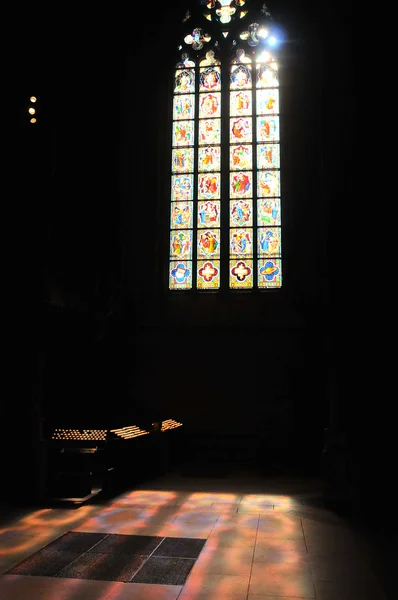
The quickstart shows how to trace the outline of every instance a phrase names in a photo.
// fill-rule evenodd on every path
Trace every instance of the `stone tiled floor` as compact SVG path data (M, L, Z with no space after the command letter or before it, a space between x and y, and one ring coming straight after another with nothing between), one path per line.
M171 473L112 498L72 507L35 507L30 510L10 512L0 526L0 600L311 600L388 600L382 590L359 535L345 519L322 506L319 481L289 477L260 478L254 475L238 473L227 478L191 478ZM169 565L178 568L178 561L191 560L193 565L182 585L140 582L151 580L151 572L138 571L134 581L125 582L82 578L86 571L71 570L67 577L54 576L55 567L48 566L48 575L6 574L19 563L68 532L78 532L206 540L196 560L184 557L183 545L171 540L169 544L169 563L160 555L156 567L164 578Z

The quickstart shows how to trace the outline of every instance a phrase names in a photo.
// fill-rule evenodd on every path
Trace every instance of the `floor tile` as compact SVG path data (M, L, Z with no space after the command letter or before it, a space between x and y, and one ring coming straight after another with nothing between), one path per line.
M105 600L177 600L183 586L167 585L134 583L134 585L130 584L116 584L118 585ZM75 600L74 596L71 600Z
M245 577L238 575L210 574L202 574L196 575L193 569L177 600L219 600L223 599L234 600L245 600L247 594L249 583L249 576Z
M158 546L154 552L153 556L171 557L175 557L195 559L199 556L206 542L206 539L175 538L174 538L165 538Z
M184 585L185 582L194 564L195 559L158 556L152 555L132 579L132 584L137 583L172 585Z
M138 570L148 558L144 556L135 556L118 553L113 554L105 553L104 554L88 552L79 556L75 561L58 573L58 577L65 578L110 581L129 582Z
M67 551L79 553L82 553L91 549L107 537L107 534L101 533L72 532L70 531L49 543L46 547L47 550Z
M91 548L90 552L95 553L110 553L136 555L148 555L152 554L164 539L163 537L153 536L149 536L114 534L109 534L101 541L93 547Z
M66 551L59 552L55 550L51 550L43 549L33 554L11 568L7 573L8 574L40 576L55 576L66 567L79 557L81 553Z
M197 575L200 573L208 573L230 575L240 575L245 577L249 576L252 568L253 552L253 548L247 548L243 547L239 548L234 547L232 548L224 547L220 548L212 547L209 548L205 547L196 561L192 571Z
M304 563L297 565L293 565L290 563L254 563L250 580L249 592L253 594L282 596L302 598L315 598L315 591L309 566Z
M1 600L96 600L106 600L111 592L121 584L112 582L103 582L83 580L66 580L50 577L37 577L13 575L0 576L0 596Z

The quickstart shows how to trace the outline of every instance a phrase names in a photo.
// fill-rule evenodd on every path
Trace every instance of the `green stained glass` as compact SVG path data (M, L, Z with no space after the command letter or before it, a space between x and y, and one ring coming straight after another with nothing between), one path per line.
M221 121L218 117L214 119L203 119L199 121L199 144L204 145L216 144L220 144L221 138Z
M174 121L172 131L172 142L173 146L192 146L194 142L194 121L192 120Z
M214 92L212 93L200 94L199 101L199 118L211 118L220 117L221 111L221 96L220 92Z
M263 228L258 228L258 250L259 256L274 257L279 257L281 253L281 232L280 227L267 227Z
M195 96L192 94L186 94L182 95L175 95L173 101L173 120L189 119L193 119L195 115Z
M257 102L257 114L279 114L279 89L261 89L257 91L256 104Z
M257 144L257 168L259 169L280 168L280 148L279 144L267 143L269 144Z
M264 259L259 259L258 264L258 288L280 288L282 285L282 263L281 259L269 258Z
M187 229L192 228L193 222L193 202L192 201L188 202L171 202L171 214L170 229Z
M252 200L243 200L241 199L239 200L230 201L230 226L233 227L251 226L253 221L252 214Z
M237 143L252 142L252 117L238 117L230 119L230 143Z
M271 198L269 199L259 199L257 203L257 214L258 226L264 226L281 225L281 215L280 198Z
M238 172L232 172L230 175L230 194L231 198L248 198L252 197L252 173L247 171L240 171Z
M202 201L198 203L198 228L220 227L220 201L214 200L212 201L208 200L206 201Z
M172 151L172 170L177 173L185 173L193 171L194 153L194 148L185 148L181 147L179 148L174 148Z
M230 170L242 170L246 169L251 170L252 168L252 144L240 144L235 146L231 146L230 151Z
M204 171L220 171L220 146L208 146L204 147L199 147L198 152L198 168L199 172Z
M280 173L279 169L274 171L258 171L257 176L257 193L258 197L280 196Z

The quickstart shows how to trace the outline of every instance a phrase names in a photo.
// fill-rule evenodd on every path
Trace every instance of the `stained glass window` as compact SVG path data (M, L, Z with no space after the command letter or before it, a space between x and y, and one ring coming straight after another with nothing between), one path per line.
M183 22L183 33L173 77L171 176L170 187L169 289L210 291L229 290L264 290L282 288L282 273L280 108L278 63L273 48L272 21L267 8L249 0L200 3L196 12L188 13ZM249 3L260 9L252 18ZM212 21L212 34L206 33L207 21Z

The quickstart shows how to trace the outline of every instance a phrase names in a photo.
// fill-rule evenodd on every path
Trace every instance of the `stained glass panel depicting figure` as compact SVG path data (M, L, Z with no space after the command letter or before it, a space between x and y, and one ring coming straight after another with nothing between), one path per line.
M257 144L257 168L261 169L280 168L280 144L267 143L269 144Z
M281 225L281 215L280 198L272 198L268 199L262 198L257 201L257 212L258 226L264 226Z
M195 90L195 73L194 69L177 69L175 77L175 81L174 94L193 93Z
M192 228L193 222L193 201L187 202L171 202L171 216L170 229L188 229Z
M279 117L262 117L257 117L257 139L259 142L274 141L279 141Z
M274 171L259 171L257 174L257 193L258 197L280 196L280 170Z
M220 171L221 164L220 159L220 146L208 146L204 147L199 147L198 152L198 171L205 171L209 172L214 171Z
M253 232L251 228L239 228L237 229L230 229L230 250L231 248L230 257L239 257L252 256L253 246Z
M193 174L179 174L177 175L172 175L171 194L171 198L173 201L184 200L193 200Z
M197 264L197 285L198 289L218 289L220 286L220 260L199 260Z
M193 163L194 159L194 148L186 148L180 147L172 149L172 170L177 173L183 173L192 172L194 167Z
M198 228L220 227L220 201L216 200L207 200L205 201L200 201L198 204Z
M220 256L220 229L209 229L202 230L198 232L198 257L217 258Z
M170 258L182 258L185 260L192 258L192 230L172 230L170 237Z
M230 170L242 170L246 169L251 170L252 168L252 144L238 144L230 147Z
M279 227L268 227L264 228L258 228L258 250L259 256L275 257L279 257L281 253L281 231Z
M174 121L172 129L172 142L173 146L192 146L194 142L194 132L195 126L193 120L185 120L181 121Z
M198 177L198 199L216 199L220 198L220 173L200 173Z
M230 119L230 143L237 143L252 142L252 121L251 117L237 117Z
M230 90L243 89L250 89L252 86L251 65L236 64L231 67L230 86Z
M250 226L253 224L252 209L252 200L244 200L241 199L237 200L230 201L230 227L239 227Z
M199 121L199 144L201 145L220 144L221 138L221 123L220 119L216 118L217 119L203 119Z
M251 91L243 90L238 91L234 91L230 92L230 116L246 116L252 114L252 95Z
M257 114L275 114L279 113L279 89L263 89L257 91L257 96L256 100L257 106Z
M200 94L199 105L199 118L211 118L220 117L221 111L221 96L220 92L213 92L215 93Z
M279 87L278 71L277 66L275 62L270 62L266 64L259 66L257 72L257 79L256 88Z
M231 198L248 198L252 197L252 172L247 171L231 172L230 175L230 194Z
M193 119L195 115L195 96L192 94L189 95L186 94L182 95L175 95L173 101L173 120L189 119Z
M213 92L221 90L221 72L220 67L216 66L212 66L200 69L199 86L199 91L209 91Z

